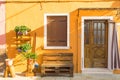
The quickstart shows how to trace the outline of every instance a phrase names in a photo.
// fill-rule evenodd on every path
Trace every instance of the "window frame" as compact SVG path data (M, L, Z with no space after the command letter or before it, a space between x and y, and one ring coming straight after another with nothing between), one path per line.
M70 28L69 23L69 14L65 13L67 14L44 14L44 49L69 49L70 47L69 43L70 41L70 37L69 33L70 31L69 26ZM47 16L67 16L67 46L48 46L47 43Z

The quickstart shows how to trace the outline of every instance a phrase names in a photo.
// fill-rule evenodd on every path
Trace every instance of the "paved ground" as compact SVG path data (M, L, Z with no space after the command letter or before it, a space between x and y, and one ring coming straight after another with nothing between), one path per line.
M74 77L56 77L52 76L46 77L40 77L39 75L32 77L26 77L22 75L17 74L15 78L7 77L9 78L3 78L3 74L0 74L0 80L120 80L120 73L119 75L117 74L100 74L96 73L98 74L92 73L93 74L87 73L83 73L81 74L74 74Z

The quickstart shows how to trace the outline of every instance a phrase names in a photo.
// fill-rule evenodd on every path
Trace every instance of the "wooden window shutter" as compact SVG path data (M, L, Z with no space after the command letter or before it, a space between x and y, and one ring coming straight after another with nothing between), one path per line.
M67 16L47 16L47 46L67 46Z

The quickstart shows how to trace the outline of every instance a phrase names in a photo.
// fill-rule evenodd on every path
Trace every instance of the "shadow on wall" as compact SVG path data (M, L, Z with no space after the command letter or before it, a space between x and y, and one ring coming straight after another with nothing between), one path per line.
M17 52L16 47L15 41L16 41L15 37L16 37L15 33L12 29L10 32L6 33L6 37L7 47L6 52L8 53L6 53L9 58L14 58Z
M6 38L7 44L7 51L8 53L7 54L9 58L15 58L17 52L18 53L17 49L15 48L17 48L16 45L17 47L16 40L16 34L14 30L9 31L11 32L6 33L7 38L6 36L7 40ZM30 32L30 36L32 39L31 43L33 43L31 44L32 46L35 41L36 42L35 39L34 35L35 36L34 34L36 33L36 38L43 38L43 27L41 27L35 30ZM38 43L36 43L36 44L37 44ZM34 47L33 46L33 48L34 48Z

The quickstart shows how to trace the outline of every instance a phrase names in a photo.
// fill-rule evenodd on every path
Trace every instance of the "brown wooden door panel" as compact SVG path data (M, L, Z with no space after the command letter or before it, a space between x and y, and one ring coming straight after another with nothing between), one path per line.
M107 54L108 56L107 51L107 40L108 30L107 21L105 20L85 20L84 35L85 39L84 40L84 64L85 68L107 68Z
M89 55L92 55L88 53L90 53L90 49L89 46L86 46L85 50L83 51L87 54L83 55L85 56L85 63L88 63L84 65L88 67L92 67L92 62L91 64L92 60L91 62L91 56Z

